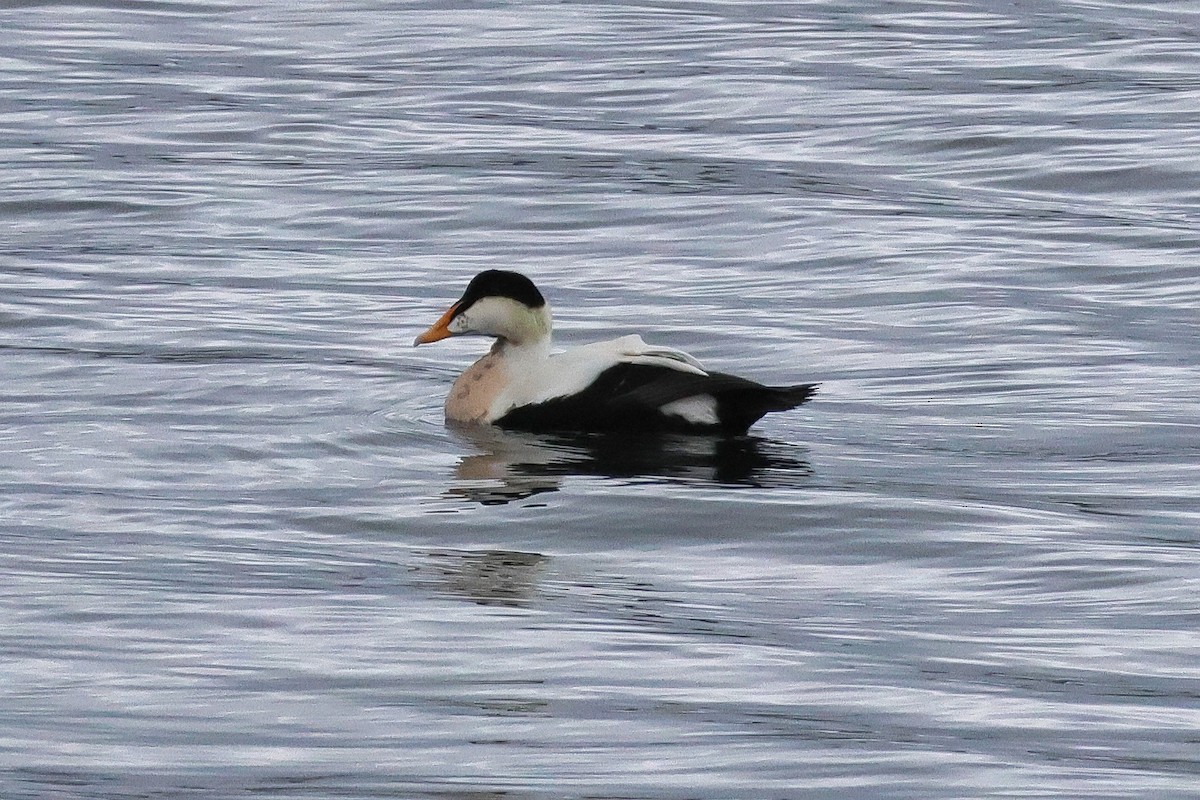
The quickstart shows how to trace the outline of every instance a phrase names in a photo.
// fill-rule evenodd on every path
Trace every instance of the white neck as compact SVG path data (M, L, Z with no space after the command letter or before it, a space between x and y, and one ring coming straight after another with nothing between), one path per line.
M548 334L544 336L531 338L519 342L500 337L495 340L490 352L511 360L541 360L549 356L551 349L551 338Z

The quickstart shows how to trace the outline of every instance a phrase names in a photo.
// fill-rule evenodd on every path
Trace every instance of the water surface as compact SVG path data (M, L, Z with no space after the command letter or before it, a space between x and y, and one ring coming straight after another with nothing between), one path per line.
M1200 9L1194 3L1038 2L756 3L167 3L8 3L0 11L0 560L0 794L7 798L276 797L762 798L767 797L1195 797L1199 725L1200 321ZM520 268L543 287L564 346L632 332L767 383L820 382L812 404L763 421L746 440L621 441L453 430L442 423L441 402L451 381L483 348L478 339L408 347L479 269Z

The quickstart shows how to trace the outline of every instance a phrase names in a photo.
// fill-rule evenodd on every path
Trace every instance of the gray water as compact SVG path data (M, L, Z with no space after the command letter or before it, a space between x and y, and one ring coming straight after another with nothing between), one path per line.
M1200 797L1200 3L1100 0L845 2L260 3L5 2L0 10L0 798L1147 798ZM486 344L466 338L412 350L408 345L482 268L519 268L549 296L564 346L633 332L766 383L820 382L812 404L763 421L746 440L673 439L645 444L446 429L440 407L451 380Z

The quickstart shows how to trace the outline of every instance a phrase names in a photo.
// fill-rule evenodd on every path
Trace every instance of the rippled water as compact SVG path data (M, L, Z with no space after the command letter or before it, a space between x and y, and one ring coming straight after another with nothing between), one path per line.
M1 468L0 793L4 798L325 797L1194 797L1200 774L1200 399L1200 6L1193 2L595 3L99 3L5 3L0 10L0 464ZM635 332L763 382L821 382L810 406L765 420L748 440L543 438L445 428L440 406L451 379L481 351L479 339L408 348L478 269L521 268L550 296L563 344Z

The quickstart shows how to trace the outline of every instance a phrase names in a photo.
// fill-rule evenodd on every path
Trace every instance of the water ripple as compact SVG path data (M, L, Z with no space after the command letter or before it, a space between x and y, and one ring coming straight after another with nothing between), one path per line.
M849 796L958 797L1009 791L1037 797L1192 797L1197 773L1195 633L1198 292L1198 13L1183 3L1058 2L988 7L924 0L816 5L710 2L348 5L266 2L34 2L2 4L0 297L0 558L4 571L0 794L6 797L249 796L675 797ZM539 437L446 429L440 408L451 381L484 347L469 339L413 351L407 344L484 268L521 268L545 289L564 345L633 332L766 382L820 381L817 399L735 441Z

